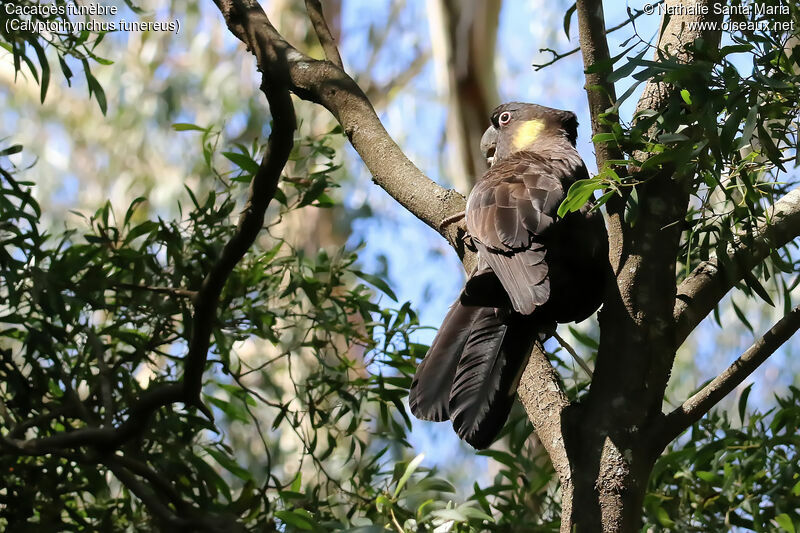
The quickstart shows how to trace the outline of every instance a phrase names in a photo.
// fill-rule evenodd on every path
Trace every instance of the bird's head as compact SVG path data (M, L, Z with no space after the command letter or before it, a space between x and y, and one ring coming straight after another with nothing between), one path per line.
M490 166L516 152L530 150L535 151L536 145L545 141L567 141L574 147L577 136L577 118L573 112L550 108L534 104L512 102L498 106L491 114L491 125L484 134L481 140L481 150Z

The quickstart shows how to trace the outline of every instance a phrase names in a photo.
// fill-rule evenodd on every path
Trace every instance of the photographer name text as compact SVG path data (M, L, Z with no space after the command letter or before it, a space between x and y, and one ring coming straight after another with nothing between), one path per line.
M754 31L794 31L794 21L788 18L790 14L789 6L785 4L765 4L761 2L744 2L738 5L708 4L689 1L685 3L666 4L662 2L644 3L642 10L645 15L654 14L672 16L703 16L712 15L730 17L722 21L709 20L701 21L689 21L689 29L693 30ZM774 17L781 17L781 20L769 20L761 17ZM750 20L740 20L735 17L745 17Z

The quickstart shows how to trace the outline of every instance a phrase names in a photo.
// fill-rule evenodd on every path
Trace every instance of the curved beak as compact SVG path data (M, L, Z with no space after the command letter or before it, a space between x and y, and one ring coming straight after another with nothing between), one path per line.
M481 138L480 147L482 153L486 159L489 166L493 165L494 155L495 155L498 132L494 126L489 126Z

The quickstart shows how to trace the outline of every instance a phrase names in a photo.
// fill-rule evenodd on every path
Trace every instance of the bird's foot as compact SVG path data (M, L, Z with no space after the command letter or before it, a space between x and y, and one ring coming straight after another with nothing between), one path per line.
M473 237L468 233L464 233L461 238L463 243L466 248L473 252L477 252L477 248L474 241Z
M465 247L473 252L477 251L473 238L467 233L465 222L465 211L461 211L444 219L440 222L438 227L441 232L445 230L448 226L458 222L457 239L463 243Z
M465 210L445 218L439 223L439 230L442 231L448 226L465 218Z

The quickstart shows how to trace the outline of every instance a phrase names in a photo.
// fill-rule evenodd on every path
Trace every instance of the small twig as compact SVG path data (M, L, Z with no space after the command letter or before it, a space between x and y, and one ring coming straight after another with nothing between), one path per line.
M553 335L562 347L566 349L579 365L588 375L591 379L593 377L593 373L586 362L574 349L570 344L557 333L557 331L553 331Z
M324 17L320 0L305 0L306 9L316 35L323 49L326 59L334 64L343 70L343 63L334 38Z
M735 361L723 372L663 419L658 432L663 443L671 441L692 424L701 418L724 397L738 386L784 343L800 329L800 306L798 306L776 323L770 330L757 340Z
M114 454L103 459L103 463L110 468L112 464L120 466L143 478L152 486L165 496L175 505L177 510L181 511L190 506L182 499L180 495L166 477L154 470L147 464L126 456Z
M76 409L74 405L60 405L47 412L22 421L13 427L9 432L7 436L11 439L18 439L24 436L25 432L29 429L49 422L61 416L69 415L75 413Z
M543 52L550 52L554 57L548 62L540 64L534 63L532 65L536 71L548 66L564 58L574 54L581 50L580 46L563 53L559 53L555 50L550 48L543 48L538 51ZM635 9L636 13L621 23L606 30L606 35L618 30L634 22L639 17L644 14L643 10ZM659 5L664 2L660 1L652 5Z
M576 47L564 53L559 53L555 50L551 48L543 48L539 49L539 52L549 52L553 57L548 61L544 63L535 63L531 65L537 71L551 65L564 58L572 55L580 51L580 47Z
M392 508L390 506L389 512L390 510L391 519L393 524L399 533L404 533L405 530L403 528L399 523L394 513Z
M161 501L159 497L133 475L124 468L112 461L105 464L116 478L143 502L148 509L165 524L185 531L191 524L186 520L180 517L171 509Z
M197 291L194 291L186 289L158 286L145 286L128 283L116 283L111 285L116 288L145 291L164 294L171 296L184 297L193 300L197 297Z
M86 330L87 339L91 347L91 349L97 361L99 371L100 389L104 413L103 418L103 425L110 426L113 422L114 409L112 391L112 373L104 358L105 348L90 326Z

